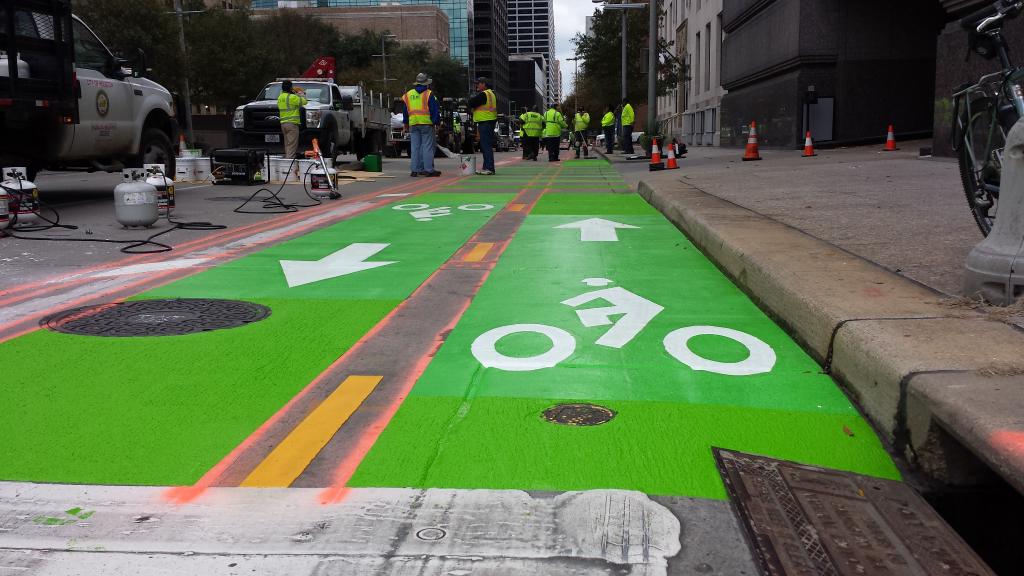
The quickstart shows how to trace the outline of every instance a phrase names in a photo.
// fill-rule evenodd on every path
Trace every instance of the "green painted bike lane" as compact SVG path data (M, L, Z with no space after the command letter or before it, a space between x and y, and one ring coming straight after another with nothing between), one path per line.
M548 193L538 202L463 317L350 481L349 486L496 488L561 491L606 488L636 489L651 494L718 498L726 497L710 448L714 446L895 479L899 474L868 424L820 367L667 221L635 194ZM600 426L561 426L542 419L542 411L559 403L594 403L617 412L614 419ZM618 241L582 241L581 229L559 227L597 217L634 227L615 229ZM571 340L572 351L552 367L519 370L528 360L563 348ZM584 326L582 312L637 300L646 301L630 319L620 310L584 313L592 326ZM654 308L661 307L635 334L626 326ZM598 164L581 163L572 174L604 169ZM756 373L723 374L743 365ZM768 365L763 347L768 347L775 359Z
M0 406L6 407L0 425L0 480L103 484L182 485L193 483L354 344L436 270L509 200L512 194L433 193L395 203L142 294L134 299L183 298L220 298L251 301L273 310L268 319L238 328L180 336L117 338L73 335L40 330L0 345L6 375L0 388ZM280 261L316 261L357 242L387 245L365 260L396 263L289 288ZM414 212L427 208L449 207L450 214L417 220ZM472 201L472 209L458 209Z

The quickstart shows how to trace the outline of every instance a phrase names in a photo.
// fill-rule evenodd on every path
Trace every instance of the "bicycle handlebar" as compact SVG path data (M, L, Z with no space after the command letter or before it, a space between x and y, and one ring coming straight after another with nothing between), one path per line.
M1019 1L1003 0L997 0L997 1L970 14L964 17L960 21L961 28L971 31L975 31L981 21L987 18L998 15L1003 15L1011 17L1015 16L1020 9L1023 3Z

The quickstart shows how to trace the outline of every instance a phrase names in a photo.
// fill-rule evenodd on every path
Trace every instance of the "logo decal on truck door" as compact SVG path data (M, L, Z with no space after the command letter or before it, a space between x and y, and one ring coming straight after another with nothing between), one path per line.
M97 91L96 104L96 109L100 117L106 117L109 111L110 104L108 95L102 90Z

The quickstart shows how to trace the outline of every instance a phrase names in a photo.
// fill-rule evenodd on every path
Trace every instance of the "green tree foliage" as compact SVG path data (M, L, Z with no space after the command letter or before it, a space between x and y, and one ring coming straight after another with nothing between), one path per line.
M246 11L228 11L214 9L190 17L185 28L189 50L188 59L190 86L193 104L215 105L230 109L254 97L266 81L270 63L269 49L263 44L252 40L258 37L259 27Z
M114 53L128 60L135 60L138 48L146 53L147 66L151 71L148 76L172 89L179 89L183 61L179 46L178 25L165 0L74 0L72 4L74 13L86 23Z
M572 40L581 59L577 90L581 105L587 106L589 110L603 110L606 105L621 102L621 12L610 10L594 10L593 37L579 34ZM627 10L627 94L634 107L647 101L647 55L649 20L649 9ZM659 60L656 93L660 96L665 94L678 83L682 70L679 62L672 54L670 49L673 43L659 38ZM659 0L659 11L663 2Z
M290 10L276 10L268 16L254 20L254 38L248 42L260 45L264 54L262 64L276 77L292 77L302 75L317 57L328 55L337 56L344 53L341 40L336 29L315 17Z
M185 15L184 25L188 50L187 59L179 51L178 23L171 0L74 0L74 9L97 33L111 49L131 59L139 47L146 51L152 78L174 90L182 90L184 73L187 68L193 105L205 104L230 109L255 97L264 85L275 78L300 76L320 55L335 57L339 84L362 84L375 92L384 91L382 63L379 57L382 35L365 29L357 34L343 35L330 25L309 15L286 9L254 14L249 9L227 10L206 7L202 0L183 0ZM467 69L457 60L433 53L423 45L406 45L387 39L388 76L397 80L388 83L387 92L396 98L410 88L417 73L426 71L434 80L433 88L439 97L466 97Z

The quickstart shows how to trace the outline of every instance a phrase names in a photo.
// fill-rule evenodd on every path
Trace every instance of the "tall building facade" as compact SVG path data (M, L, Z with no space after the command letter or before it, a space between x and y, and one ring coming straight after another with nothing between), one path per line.
M553 73L551 63L555 53L555 28L553 6L553 0L507 0L508 16L508 46L509 54L526 54L539 55L544 58L535 58L540 65L545 76L545 99L547 104L555 101L557 74Z
M750 122L756 121L761 145L783 148L801 148L805 132L810 129L816 142L855 143L881 140L889 124L895 124L899 136L925 135L931 132L936 74L936 33L942 28L940 2L852 2L848 0L777 0L771 3L751 0L724 0L722 26L726 34L722 54L722 84L728 91L721 104L721 144L743 147Z
M449 40L451 57L457 59L467 66L471 66L471 46L474 0L309 0L252 0L253 9L268 9L282 7L306 7L319 8L342 7L354 7L400 5L433 5L442 9L449 19Z
M666 135L691 145L719 145L721 140L720 121L721 101L726 92L721 85L722 48L724 36L722 25L723 0L664 0L665 16L660 20L659 36L673 43L671 50L682 65L679 83L664 96L658 97L658 120Z
M510 102L509 95L508 20L506 0L475 0L473 4L471 60L470 65L471 76L476 77L484 76L490 79L492 88L499 100L498 105L499 113L507 113Z

